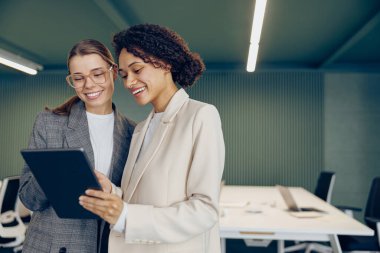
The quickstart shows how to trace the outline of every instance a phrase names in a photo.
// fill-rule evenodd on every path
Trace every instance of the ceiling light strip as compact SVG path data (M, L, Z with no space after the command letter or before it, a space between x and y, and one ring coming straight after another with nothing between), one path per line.
M255 70L259 46L259 43L261 35L262 28L264 17L267 0L256 0L253 18L252 28L250 40L250 44L247 63L247 70L248 72L252 72Z
M32 75L36 75L38 70L42 70L43 66L40 65L24 58L20 56L14 54L2 49L0 49L0 64L3 64L10 67L26 73Z

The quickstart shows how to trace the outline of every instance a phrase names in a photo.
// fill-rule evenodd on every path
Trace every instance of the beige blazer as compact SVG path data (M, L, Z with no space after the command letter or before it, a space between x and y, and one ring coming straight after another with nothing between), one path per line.
M172 98L165 111L150 143L144 153L139 154L148 127L153 114L153 110L146 120L137 125L133 135L128 159L124 171L121 188L124 201L128 203L128 214L124 233L111 231L109 243L109 252L148 253L213 253L220 252L220 242L218 220L218 206L221 180L224 167L225 150L220 118L218 112L214 106L190 99L184 90L180 89Z

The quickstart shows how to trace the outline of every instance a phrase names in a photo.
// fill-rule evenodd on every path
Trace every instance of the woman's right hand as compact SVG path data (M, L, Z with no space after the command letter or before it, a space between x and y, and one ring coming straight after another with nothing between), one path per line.
M110 180L103 174L95 170L95 173L99 182L101 186L103 191L107 193L111 193L112 189L112 184Z
M123 210L124 205L123 201L120 197L115 194L113 194L98 190L89 189L85 191L85 195L81 195L79 198L79 204L89 211L97 215L106 221L110 224L114 225L118 220Z

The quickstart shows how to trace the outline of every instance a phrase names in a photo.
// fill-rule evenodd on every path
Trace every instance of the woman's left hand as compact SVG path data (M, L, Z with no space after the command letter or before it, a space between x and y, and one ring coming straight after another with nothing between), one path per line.
M79 200L79 204L89 211L97 215L106 221L110 224L115 225L123 209L123 202L121 198L115 194L108 193L98 190L89 189L85 191L86 195L80 196Z
M112 184L108 177L101 173L96 170L94 170L95 173L98 180L104 192L108 192L108 193L112 191Z

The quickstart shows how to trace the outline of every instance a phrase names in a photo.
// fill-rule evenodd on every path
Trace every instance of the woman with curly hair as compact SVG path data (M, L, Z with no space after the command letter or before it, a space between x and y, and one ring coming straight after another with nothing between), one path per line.
M132 139L130 152L124 171L121 188L114 187L109 180L104 179L103 187L104 191L87 190L85 195L80 197L80 203L88 210L98 215L111 224L111 232L109 242L109 252L148 253L180 252L207 253L220 252L220 242L218 220L218 204L221 179L224 167L225 150L220 118L217 109L212 105L190 99L184 88L191 87L204 71L204 65L199 55L191 52L183 39L176 33L164 27L149 24L135 25L115 35L113 41L116 53L119 59L119 72L124 84L139 105L151 104L153 108L147 119L137 125Z

